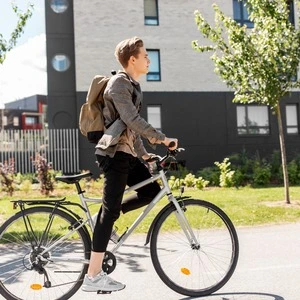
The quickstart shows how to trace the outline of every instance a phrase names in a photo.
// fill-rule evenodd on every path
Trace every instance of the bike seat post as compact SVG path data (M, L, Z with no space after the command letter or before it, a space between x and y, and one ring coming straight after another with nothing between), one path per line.
M78 181L76 183L75 181L75 185L78 193L79 194L85 193L84 192L81 188L79 181Z

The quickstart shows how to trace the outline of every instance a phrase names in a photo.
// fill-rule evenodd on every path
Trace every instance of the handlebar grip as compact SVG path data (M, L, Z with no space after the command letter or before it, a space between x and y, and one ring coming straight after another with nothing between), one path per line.
M169 143L168 148L171 148L175 146L177 144L173 141Z

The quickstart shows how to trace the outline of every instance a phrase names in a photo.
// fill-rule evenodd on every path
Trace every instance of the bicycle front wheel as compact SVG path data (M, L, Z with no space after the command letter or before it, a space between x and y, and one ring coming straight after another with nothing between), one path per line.
M6 221L0 228L0 250L1 254L0 265L0 294L6 299L20 299L29 300L40 299L44 300L63 299L68 299L78 290L82 283L82 280L87 269L87 260L90 254L90 238L83 228L74 231L73 228L78 222L75 218L63 211L52 207L36 206L17 213ZM64 240L58 240L64 236ZM50 250L46 249L53 246Z
M174 205L169 207L160 217L154 226L152 234L150 247L152 262L157 273L165 284L173 290L181 294L189 296L203 296L211 294L221 288L231 277L235 269L238 259L239 249L238 238L234 226L226 214L219 208L211 203L201 200L190 199L179 202L182 210L189 225L192 230L196 240L189 239L180 224L177 210Z

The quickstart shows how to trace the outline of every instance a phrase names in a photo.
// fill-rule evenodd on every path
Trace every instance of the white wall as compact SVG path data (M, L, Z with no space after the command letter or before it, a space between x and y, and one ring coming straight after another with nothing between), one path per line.
M161 67L161 82L146 82L144 77L141 82L143 91L229 91L225 85L214 72L214 66L210 58L211 53L197 53L191 47L191 41L197 39L203 45L208 43L199 33L194 20L194 11L199 10L209 22L214 22L214 12L211 4L216 3L226 15L233 16L233 0L158 0L159 12L159 26L144 26L144 13L143 0L111 0L107 1L101 0L92 0L88 1L74 0L75 53L76 59L76 79L77 91L86 91L94 74L109 74L112 69L116 70L120 68L114 56L114 50L117 43L122 40L135 35L140 37L144 40L146 49L160 49Z

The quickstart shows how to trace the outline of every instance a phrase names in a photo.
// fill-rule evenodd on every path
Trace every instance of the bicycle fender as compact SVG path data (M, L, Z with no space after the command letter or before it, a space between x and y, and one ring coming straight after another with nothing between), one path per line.
M171 202L169 203L164 207L163 208L156 216L152 222L148 231L145 244L143 245L145 246L149 243L153 230L154 227L156 223L162 214L168 209L173 206L175 205Z

